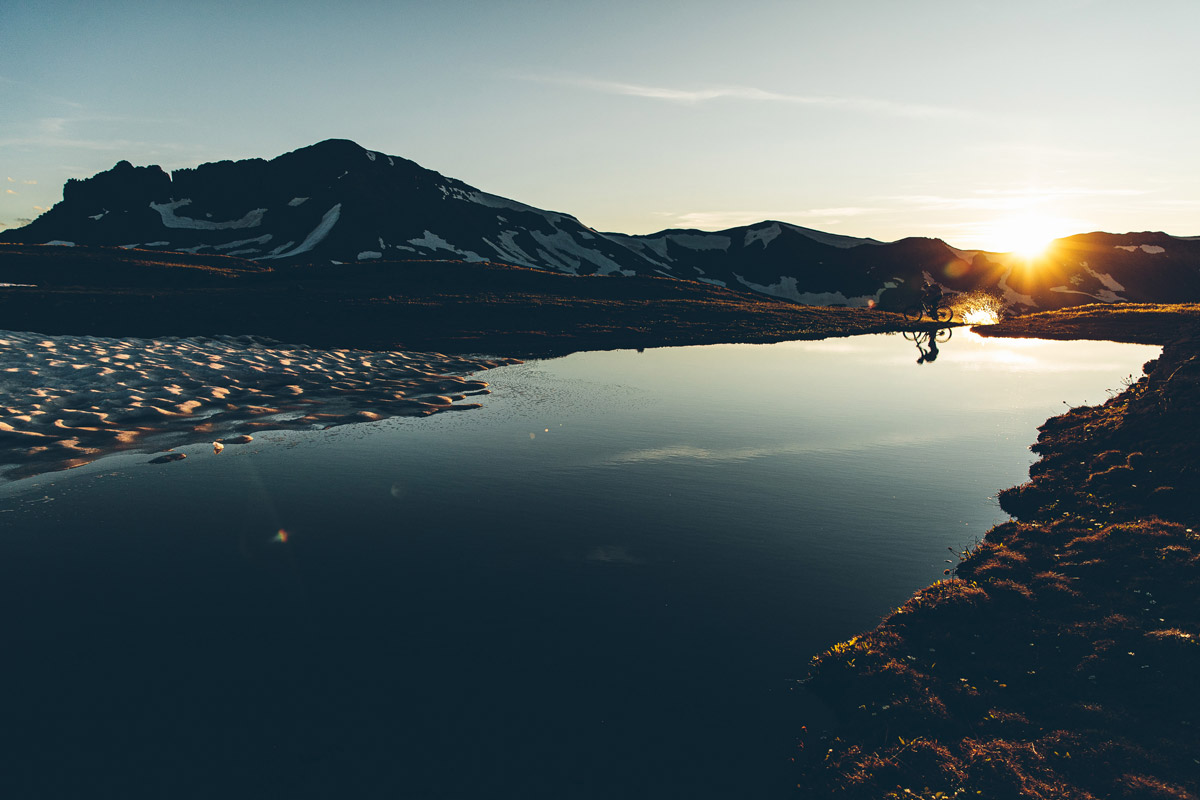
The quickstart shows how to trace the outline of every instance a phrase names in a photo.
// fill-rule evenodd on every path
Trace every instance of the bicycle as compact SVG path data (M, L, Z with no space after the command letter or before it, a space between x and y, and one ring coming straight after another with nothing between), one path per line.
M929 303L920 302L906 308L903 313L906 320L910 323L919 322L928 312L929 318L937 322L951 322L953 315L953 310L942 300L931 307Z
M944 328L937 328L934 332L924 331L902 331L902 338L915 343L919 346L926 345L931 341L939 345L949 341L953 333L953 328L946 327Z

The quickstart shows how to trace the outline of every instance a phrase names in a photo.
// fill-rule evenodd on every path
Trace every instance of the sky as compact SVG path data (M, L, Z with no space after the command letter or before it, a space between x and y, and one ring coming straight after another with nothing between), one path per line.
M60 2L56 0L4 0L0 16L0 225L16 228L62 199L62 183L110 168L120 160L172 169L223 159L268 158L329 138L350 138L366 148L404 157L489 192L576 216L594 229L638 234L670 228L720 229L772 219L835 233L883 240L932 235L960 248L1014 249L1023 239L1104 230L1200 235L1200 104L1194 80L1200 73L1200 3L1195 0L986 0L742 0L738 2L429 0L422 2Z

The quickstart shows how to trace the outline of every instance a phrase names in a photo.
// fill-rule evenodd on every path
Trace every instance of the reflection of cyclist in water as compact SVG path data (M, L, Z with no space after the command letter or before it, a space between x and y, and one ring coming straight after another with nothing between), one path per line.
M921 364L935 361L939 353L936 338L935 336L927 336L923 338L918 338L916 341L918 349L921 354L916 363ZM928 349L922 347L922 343L928 343Z

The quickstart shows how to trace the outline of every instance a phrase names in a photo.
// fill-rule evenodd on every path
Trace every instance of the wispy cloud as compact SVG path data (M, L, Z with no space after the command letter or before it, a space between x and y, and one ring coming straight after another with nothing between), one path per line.
M968 115L967 111L947 107L854 96L822 95L805 95L777 92L754 87L734 85L719 85L688 89L609 81L584 77L519 74L515 78L535 82L575 87L605 94L638 97L687 105L695 105L722 100L734 100L818 107L896 116L921 117L947 117Z

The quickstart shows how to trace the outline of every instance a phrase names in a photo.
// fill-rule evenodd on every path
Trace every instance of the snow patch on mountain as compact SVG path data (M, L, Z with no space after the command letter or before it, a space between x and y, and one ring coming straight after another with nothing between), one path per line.
M463 257L467 261L479 262L487 260L472 251L461 250L431 231L425 229L423 237L408 240L409 243L423 249L432 250L445 250Z
M287 204L292 207L296 207L301 205L305 202L311 198L308 197L293 197Z
M1004 299L1010 306L1021 305L1028 307L1038 307L1038 304L1031 295L1020 293L1010 287L1007 282L1012 275L1013 267L1010 265L1003 276L998 280L998 287L1003 293Z
M328 211L324 214L321 220L317 225L295 249L271 256L269 258L285 258L311 251L314 247L327 237L339 219L342 207L342 203L337 203Z
M1088 266L1087 262L1083 262L1081 266L1084 268L1086 272L1101 283L1110 292L1122 292L1126 291L1125 287L1108 274L1101 274L1092 269ZM1124 298L1117 298L1119 300Z
M580 243L569 232L561 231L551 234L547 234L537 231L531 231L530 234L539 244L565 259L569 259L572 263L570 271L575 272L583 261L596 265L598 276L624 272L620 265L603 254Z
M362 251L357 254L357 261L380 259L384 255L379 251L371 251Z
M498 237L501 243L497 244L486 238L482 240L495 251L501 259L522 266L535 267L539 266L516 242L516 238L520 233L516 231L502 231Z
M240 229L257 227L261 225L263 216L268 210L264 208L254 209L248 212L241 219L218 222L177 216L176 210L192 204L192 199L184 199L166 203L149 202L149 207L160 214L164 227L176 229L216 230Z
M764 249L782 232L781 224L774 223L765 228L748 230L746 234L743 246L748 247L755 242L761 242Z
M250 244L265 244L273 238L273 234L266 234L256 238L238 240L214 246L214 250L224 250ZM152 243L146 246L158 246L158 243ZM164 242L160 245L165 245L169 243Z
M1134 252L1139 249L1148 254L1161 254L1165 252L1165 248L1156 245L1143 244L1139 245L1116 245L1114 248Z

